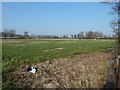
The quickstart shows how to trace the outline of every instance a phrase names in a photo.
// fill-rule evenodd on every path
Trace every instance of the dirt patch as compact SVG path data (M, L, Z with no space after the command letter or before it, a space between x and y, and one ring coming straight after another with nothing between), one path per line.
M13 43L22 42L24 41L0 41L0 43Z
M108 60L112 59L111 58L111 53L109 52L95 52L95 53L84 55L77 55L73 57L65 58L57 59L59 60L48 61L36 64L31 66L38 68L38 72L37 72L34 74L26 72L28 66L21 68L15 71L14 74L16 74L17 78L16 76L13 80L14 85L18 87L25 86L25 87L36 88L99 88L103 87L104 84L106 79L108 64Z
M51 50L42 50L42 52L49 52Z
M51 51L58 50L63 50L65 48L53 48L55 49L51 49Z
M42 50L42 52L44 52L55 51L63 50L65 48L53 48L55 49L46 50Z

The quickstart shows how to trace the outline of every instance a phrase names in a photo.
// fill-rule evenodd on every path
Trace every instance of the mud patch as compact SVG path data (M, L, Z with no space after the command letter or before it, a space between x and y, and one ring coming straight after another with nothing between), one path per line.
M51 51L58 50L63 50L65 48L53 48L55 49L51 49Z
M59 51L65 49L63 48L53 48L55 49L46 50L42 50L42 52L46 52L53 51Z
M49 52L51 50L42 50L42 52Z
M94 53L85 55L77 55L73 57L66 58L62 58L57 60L49 61L44 62L33 65L30 65L37 68L38 68L38 72L34 73L36 74L27 73L26 71L28 67L28 66L21 68L20 68L13 73L18 77L15 77L13 80L14 85L18 87L22 87L37 88L99 88L103 87L104 84L106 79L108 64L108 60L112 59L111 58L111 53L109 52L98 52Z

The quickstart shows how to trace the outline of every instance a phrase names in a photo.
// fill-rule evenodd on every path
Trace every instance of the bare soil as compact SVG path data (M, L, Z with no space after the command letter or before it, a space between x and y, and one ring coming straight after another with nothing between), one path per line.
M38 71L35 73L29 73L28 74L27 69L29 65L25 67L20 68L13 73L17 76L13 79L12 83L13 82L15 86L20 87L38 88L101 88L104 86L106 79L108 65L108 61L112 58L111 50L102 52L97 52L90 54L78 54L72 57L57 59L59 60L48 61L42 62L31 66L38 68Z
M41 50L44 52L55 51L63 50L65 48L53 48L55 49L45 50Z

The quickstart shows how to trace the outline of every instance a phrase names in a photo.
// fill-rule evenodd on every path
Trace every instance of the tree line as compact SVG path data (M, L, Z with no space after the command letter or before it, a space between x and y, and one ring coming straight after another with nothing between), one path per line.
M16 30L14 29L4 29L3 32L0 32L0 37L4 39L16 39L14 38L20 39L24 39L29 37L28 32L24 32L24 35L18 34L16 34Z
M84 31L80 32L81 33L71 35L72 38L77 39L111 39L115 38L115 35L109 36L111 35L105 35L101 32L95 31L91 31L83 32Z
M55 35L29 35L29 33L25 31L22 36L22 34L16 34L16 30L14 29L4 29L3 32L0 32L0 37L4 39L70 39L68 38L75 39L111 39L115 38L115 35L111 36L107 35L105 35L101 32L95 31L86 31L88 32L81 31L81 32L77 34L73 34L70 36L66 35L60 36L62 37Z

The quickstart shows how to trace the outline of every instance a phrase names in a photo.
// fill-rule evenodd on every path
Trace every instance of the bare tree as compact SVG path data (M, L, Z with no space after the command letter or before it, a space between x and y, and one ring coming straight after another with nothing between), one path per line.
M29 37L28 32L24 32L24 37L27 39Z
M114 15L115 19L111 21L111 23L110 24L117 37L117 46L118 44L117 50L117 54L114 56L116 56L120 55L120 0L110 0L113 2L108 2L108 4L110 4L112 8L112 12L111 15ZM117 60L117 59L112 63L111 62L110 67L112 67L110 71L109 69L108 75L108 79L107 82L111 82L112 84L110 85L114 84L113 85L115 84L115 88L118 87L116 88L120 88L120 59ZM110 84L108 83L106 83L106 88L107 86L108 85ZM118 72L114 70L116 70L117 68ZM117 62L118 61L118 63L114 63Z
M73 33L71 36L72 40L74 37Z
M79 33L79 39L83 39L84 37L84 32L83 31Z
M63 38L68 38L68 35L63 35Z
M103 33L101 32L94 32L93 35L94 39L104 38L103 37Z
M77 39L80 39L80 35L78 33L77 35Z
M23 35L19 34L16 34L16 37L19 39L23 39Z
M94 37L94 32L93 31L89 31L85 33L87 34L84 36L88 39L93 39L94 38L93 35Z
M9 31L9 35L11 38L11 39L15 36L15 32L17 32L13 29L10 29Z
M74 35L74 39L77 39L77 35Z
M115 33L117 38L118 49L117 53L118 51L118 55L120 55L120 2L112 2L110 3L109 1L109 3L111 6L112 10L111 15L114 15L114 20L111 21L110 24L112 28ZM114 1L116 0L112 0Z
M4 29L2 33L2 37L4 37L6 39L8 36L9 30L8 29Z
M118 6L118 55L120 55L120 1L117 6Z

